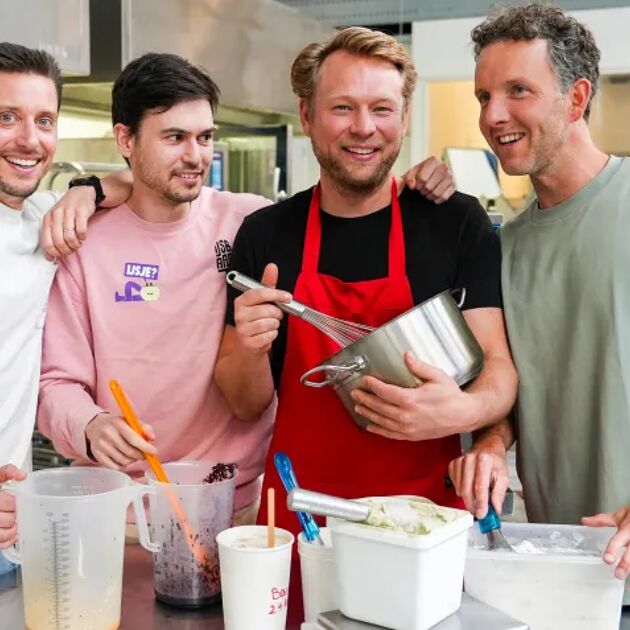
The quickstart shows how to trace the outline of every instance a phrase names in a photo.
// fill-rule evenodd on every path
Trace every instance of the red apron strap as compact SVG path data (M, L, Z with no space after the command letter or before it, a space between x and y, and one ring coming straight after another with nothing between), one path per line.
M305 238L302 263L302 273L318 273L318 267L321 239L320 202L320 186L318 183L314 189L312 195L309 208Z
M391 221L389 239L389 277L402 276L406 276L406 259L403 227L401 211L398 196L396 178L392 178L391 207Z
M391 200L391 222L389 235L388 256L388 277L397 276L406 276L406 261L403 226L400 206L398 198L396 179L392 177ZM321 242L320 197L320 187L318 183L314 188L309 206L301 271L305 273L318 273L319 258Z

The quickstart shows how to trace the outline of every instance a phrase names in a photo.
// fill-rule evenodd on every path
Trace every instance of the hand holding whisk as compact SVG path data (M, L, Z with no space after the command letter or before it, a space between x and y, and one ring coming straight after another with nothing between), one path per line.
M294 299L288 302L274 302L282 311L301 318L315 327L343 348L355 342L374 330L373 327L332 317L310 308ZM243 292L248 290L266 288L262 284L245 275L235 271L231 271L226 275L226 280L232 287Z

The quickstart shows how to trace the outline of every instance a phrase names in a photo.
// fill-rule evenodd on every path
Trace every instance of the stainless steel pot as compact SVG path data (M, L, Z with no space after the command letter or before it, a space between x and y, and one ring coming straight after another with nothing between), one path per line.
M300 381L309 387L320 388L332 386L355 422L364 429L370 421L354 412L355 403L349 394L360 385L360 378L365 375L374 376L387 383L409 388L417 386L422 382L410 372L405 363L404 355L408 350L417 358L444 371L462 386L476 377L483 367L483 352L459 310L465 300L465 289L452 291L461 294L459 304L455 302L451 291L444 291L409 310L328 358L321 364L303 374ZM315 374L324 374L323 380L313 380Z

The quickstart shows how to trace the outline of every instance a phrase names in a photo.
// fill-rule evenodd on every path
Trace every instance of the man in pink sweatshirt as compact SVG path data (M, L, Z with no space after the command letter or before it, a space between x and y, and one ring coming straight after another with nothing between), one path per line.
M40 430L51 438L58 451L82 463L96 463L134 473L141 472L143 452L158 453L164 462L189 458L239 463L235 509L251 520L259 492L258 477L262 471L273 420L273 408L267 409L258 424L240 422L230 411L214 383L213 370L222 334L226 301L224 276L234 235L246 215L271 202L259 196L216 191L205 186L213 153L214 114L220 91L205 72L174 55L148 54L128 64L114 85L112 113L116 140L134 175L133 193L126 203L92 220L89 237L80 252L62 261L50 297L45 329L38 421ZM113 377L121 383L146 426L150 441L138 437L123 421L107 385Z
M257 195L220 192L205 186L213 153L214 116L220 92L206 72L171 54L148 54L128 64L114 85L112 115L117 143L133 174L133 192L127 202L92 220L89 238L78 253L62 261L50 297L45 328L38 416L39 429L51 438L58 451L82 464L94 463L136 474L144 470L143 453L157 453L164 462L188 459L236 462L239 466L235 504L237 522L254 522L264 464L272 428L274 405L263 412L259 423L243 422L232 414L214 381L214 366L222 336L226 301L225 277L234 236L244 217L271 202ZM426 174L423 194L432 199L445 200L453 193L451 173L433 157L423 162ZM142 439L124 423L107 385L113 377L121 383L145 426L149 441Z

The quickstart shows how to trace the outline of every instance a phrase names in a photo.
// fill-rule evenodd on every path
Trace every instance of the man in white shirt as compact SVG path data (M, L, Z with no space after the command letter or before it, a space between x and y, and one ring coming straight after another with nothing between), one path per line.
M48 191L35 191L50 167L57 144L57 123L61 94L60 70L53 58L47 53L8 43L0 43L0 463L14 465L2 468L0 482L23 477L17 467L30 468L30 441L35 419L40 367L42 330L49 291L57 265L50 255L63 255L74 251L85 237L87 220L95 210L98 186L82 185L74 187L46 220L46 254L40 244L40 234L45 215L59 202L61 195ZM0 548L11 545L15 537L14 498L0 492ZM104 186L108 206L119 204L127 198L131 187L127 175L109 176ZM3 558L0 553L0 575L3 571Z

